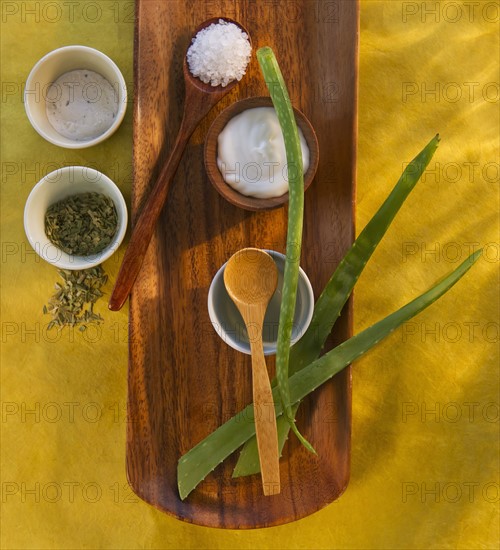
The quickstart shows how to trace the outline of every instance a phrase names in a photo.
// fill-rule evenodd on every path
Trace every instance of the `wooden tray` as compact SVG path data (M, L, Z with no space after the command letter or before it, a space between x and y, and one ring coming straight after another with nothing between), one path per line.
M282 494L270 498L262 495L260 476L231 479L237 456L233 456L211 474L182 502L177 493L176 467L179 457L251 401L250 358L227 347L212 329L207 310L208 285L218 268L237 250L248 245L284 252L287 208L254 214L234 207L219 196L206 177L202 157L204 137L216 114L231 102L247 96L268 95L255 56L243 81L209 114L192 137L170 190L169 197L131 298L128 391L127 474L134 491L148 503L180 519L207 526L231 528L251 528L277 525L307 516L336 499L348 485L351 423L351 372L346 369L304 401L299 410L298 426L319 452L316 458L305 450L293 436L287 442L281 462ZM319 136L320 168L305 198L305 232L301 265L309 275L317 297L353 239L357 119L358 1L262 1L136 0L134 144L134 179L132 215L140 209L141 202L172 145L180 123L183 97L182 62L193 29L204 20L218 15L234 18L249 28L255 49L267 44L275 50L289 88L293 104L307 115ZM351 335L351 303L338 321L328 348ZM274 375L274 359L268 362Z

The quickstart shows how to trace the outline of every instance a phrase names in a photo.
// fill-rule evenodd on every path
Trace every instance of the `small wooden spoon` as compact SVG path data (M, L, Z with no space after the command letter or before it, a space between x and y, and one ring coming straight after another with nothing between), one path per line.
M185 86L185 96L183 118L173 149L167 162L164 166L146 201L134 226L129 244L124 257L109 303L109 309L115 311L120 310L128 297L141 267L156 226L157 221L167 198L169 185L176 171L185 148L192 134L200 122L217 103L237 85L239 81L233 81L225 87L206 84L191 74L187 62L186 56L184 56L183 71ZM213 18L204 22L194 31L193 38L201 30L213 23L218 23L220 18ZM228 18L221 18L240 27L248 36L249 43L251 42L249 33L242 25Z
M278 271L275 263L271 256L262 250L251 248L241 250L232 256L227 263L224 272L224 283L229 295L237 307L246 325L250 343L252 362L253 399L256 434L264 495L272 495L280 493L279 455L277 428L273 397L263 351L262 328L266 309L277 287Z

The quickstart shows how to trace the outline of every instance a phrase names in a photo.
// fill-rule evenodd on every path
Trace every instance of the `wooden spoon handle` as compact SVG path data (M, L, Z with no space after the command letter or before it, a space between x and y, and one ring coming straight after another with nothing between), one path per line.
M172 151L144 205L133 229L130 241L126 250L108 306L110 310L115 311L120 310L128 297L139 272L146 254L162 209L166 200L170 183L176 171L187 143L194 129L186 132L184 124L182 124Z
M264 496L280 494L279 450L276 419L272 392L263 351L262 338L258 336L251 344L254 411L256 435Z
M207 92L206 87L195 85L191 82L186 63L184 63L184 73L186 84L184 110L181 125L172 151L144 205L132 231L132 235L121 266L108 306L110 310L116 311L120 309L128 298L141 267L156 226L157 221L167 198L170 183L177 169L186 146L192 134L200 122L220 99L230 91L232 85L221 91Z

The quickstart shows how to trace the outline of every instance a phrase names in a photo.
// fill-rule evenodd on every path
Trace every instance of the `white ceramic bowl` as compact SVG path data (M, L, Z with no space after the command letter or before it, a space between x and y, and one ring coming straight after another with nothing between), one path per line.
M233 348L246 354L250 354L250 346L244 322L238 310L228 294L224 284L223 276L226 263L217 272L211 283L208 296L208 311L214 329L224 342ZM271 250L264 250L272 256L278 268L278 286L269 304L263 324L263 343L265 355L271 355L276 353L276 349L283 277L285 262L285 255ZM298 341L306 331L311 321L314 308L314 296L312 287L308 278L304 271L300 267L297 297L292 334L292 344Z
M127 106L127 90L125 81L122 74L116 64L107 56L94 48L78 45L72 45L59 48L48 53L35 64L26 81L24 96L25 110L32 125L39 134L48 141L56 145L67 148L78 149L89 147L101 142L113 134L119 127L124 117ZM58 77L67 72L79 69L87 69L99 73L111 84L118 96L118 111L113 123L106 131L93 139L85 140L74 140L63 136L55 130L48 120L46 112L46 99L49 87Z
M74 270L91 268L105 261L118 249L125 235L128 218L126 203L120 191L111 179L94 169L80 166L69 166L54 171L47 175L38 182L32 190L26 202L24 213L24 226L27 237L31 245L37 254L48 262L59 268ZM45 234L44 223L46 211L50 205L69 196L87 192L98 192L106 195L113 200L118 215L118 226L114 239L106 248L97 254L86 256L69 255L52 244Z

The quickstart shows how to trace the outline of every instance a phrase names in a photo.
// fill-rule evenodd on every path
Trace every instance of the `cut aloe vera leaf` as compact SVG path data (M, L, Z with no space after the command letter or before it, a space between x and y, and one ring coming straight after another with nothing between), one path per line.
M263 76L269 91L282 132L286 151L289 189L286 253L277 340L276 361L276 376L279 393L284 412L290 426L303 445L314 454L314 449L300 433L295 424L295 416L292 411L290 400L289 379L289 357L298 283L303 226L304 198L304 186L302 152L300 139L293 109L282 73L273 51L270 47L262 47L257 52L257 56Z
M387 317L354 336L290 377L290 394L292 404L297 403L314 390L355 360L359 358L393 331L429 306L456 284L478 259L482 253L482 248L473 254L452 272L443 278L426 292ZM178 465L178 488L181 499L185 499L198 484L226 458L239 448L242 444L255 434L255 426L252 415L253 404L251 404L213 432L180 458ZM278 396L278 389L274 388L275 409L277 417L282 414L282 408Z
M439 135L436 135L405 169L399 180L388 197L360 234L336 269L316 303L311 323L305 334L290 350L289 374L293 374L319 357L326 340L350 295L362 271L408 196L415 186L434 154L439 144ZM251 475L260 471L260 466L255 470L256 450L256 441L250 440L243 448L234 471L234 476ZM281 453L288 434L279 439ZM283 431L283 420L278 420L278 431Z

